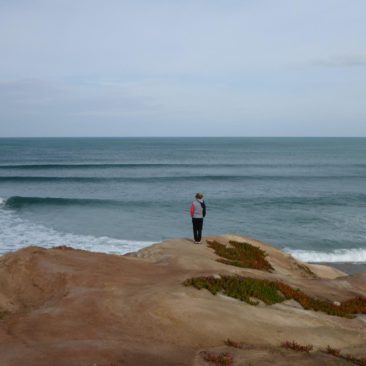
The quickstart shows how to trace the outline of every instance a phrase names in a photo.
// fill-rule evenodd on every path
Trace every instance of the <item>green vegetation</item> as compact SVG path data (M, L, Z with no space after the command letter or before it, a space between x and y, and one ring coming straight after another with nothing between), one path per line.
M280 282L276 282L278 288L284 296L288 299L292 299L298 302L304 309L309 310L320 311L330 315L333 315L343 317L352 317L352 314L366 314L366 297L355 297L343 302L341 302L339 306L335 305L333 302L321 300L312 297L297 289L294 289L286 284Z
M239 276L223 276L219 278L209 277L198 277L189 279L184 282L184 286L192 286L198 289L206 289L215 295L220 292L226 295L240 300L252 305L257 305L259 302L252 299L258 299L269 305L282 302L285 300L292 299L298 302L304 309L324 312L326 314L344 317L352 317L352 314L360 313L366 314L366 297L356 297L343 302L338 306L329 301L317 299L310 296L298 289L295 289L283 282L257 279Z
M266 253L259 248L245 242L230 241L228 246L222 244L217 241L208 241L208 246L216 251L214 253L224 259L218 259L219 262L226 264L244 268L249 268L262 270L270 272L273 268L270 263L266 260Z
M215 295L220 292L226 295L240 300L253 305L257 305L259 301L253 301L252 298L258 299L269 305L281 302L285 300L285 297L280 294L275 283L266 280L262 280L237 276L221 276L221 278L207 277L200 277L189 279L184 282L184 286L192 286L198 289L205 288L213 294Z

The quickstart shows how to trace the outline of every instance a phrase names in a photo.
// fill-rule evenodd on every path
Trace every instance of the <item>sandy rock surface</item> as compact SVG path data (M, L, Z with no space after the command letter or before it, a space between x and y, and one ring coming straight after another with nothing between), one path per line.
M235 267L217 262L215 252L205 244L196 245L187 239L168 240L124 257L63 248L45 249L30 247L0 257L0 366L43 366L194 365L211 365L202 356L202 352L230 352L234 358L234 365L346 365L350 363L317 351L329 345L366 358L366 322L363 316L347 319L307 310L292 300L270 306L261 304L256 307L222 295L213 295L207 291L183 286L183 281L190 277L204 275L237 274L258 278L279 279L316 297L340 302L356 295L366 295L365 274L349 276L333 268L316 265L307 266L275 248L252 239L228 235L214 238L223 243L233 240L246 241L265 250L274 269L272 273ZM314 345L316 352L304 354L282 349L278 345L287 340ZM247 345L242 349L225 346L224 341L229 338Z

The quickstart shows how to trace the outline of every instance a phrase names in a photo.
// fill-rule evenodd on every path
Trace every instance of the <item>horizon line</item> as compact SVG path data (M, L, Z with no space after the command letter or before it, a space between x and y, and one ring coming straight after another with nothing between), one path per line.
M0 136L0 139L16 139L18 138L23 139L30 138L28 139L55 138L53 139L61 138L59 139L66 138L88 138L92 139L99 138L235 138L233 139L242 138L366 138L366 136L355 136L351 135L347 136L320 136L316 135L312 136L306 135L308 136L301 136L297 135L285 136L235 136L229 135L231 136L178 136L174 135L170 136L112 136L108 135L104 136L85 136L79 135L81 136Z

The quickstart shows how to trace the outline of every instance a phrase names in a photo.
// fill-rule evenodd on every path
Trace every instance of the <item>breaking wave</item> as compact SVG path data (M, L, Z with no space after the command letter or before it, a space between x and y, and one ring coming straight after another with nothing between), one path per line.
M304 262L311 262L315 263L324 262L334 262L332 263L341 262L348 262L355 263L366 262L366 248L340 249L336 249L332 251L328 252L313 251L293 249L286 248L285 251L295 257L295 258Z
M35 245L47 248L62 245L66 245L78 249L115 254L124 254L128 252L136 251L152 244L154 242L118 239L106 236L97 237L90 235L79 235L68 233L60 232L54 229L38 224L29 221L17 216L15 212L11 210L0 209L0 254L2 254L22 248L31 245ZM0 207L4 206L5 200L0 197Z

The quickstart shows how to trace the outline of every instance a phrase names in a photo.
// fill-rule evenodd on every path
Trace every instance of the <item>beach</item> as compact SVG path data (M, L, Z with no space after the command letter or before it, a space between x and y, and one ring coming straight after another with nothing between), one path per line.
M327 345L340 350L340 354L360 360L365 357L366 331L365 316L356 312L366 312L366 300L365 273L350 276L332 267L302 263L274 247L253 239L232 235L204 237L204 244L196 245L189 239L168 240L124 256L96 253L64 247L49 249L30 247L0 257L0 364L8 366L18 366L26 364L30 366L142 365L209 365L213 359L227 358L227 365L290 365L349 365L344 358L326 353ZM223 280L245 281L236 291L244 291L246 281L255 281L257 287L281 282L281 291L297 299L285 299L274 293L270 299L265 292L250 292L250 297L235 298L235 293L219 291L215 294L204 288L199 289L193 284L204 283L205 279L219 283ZM240 259L246 261L254 253L257 259L242 266L223 257L226 249L231 253L235 245L246 250L246 255ZM282 345L288 341L305 347L311 345L311 352L299 352Z

